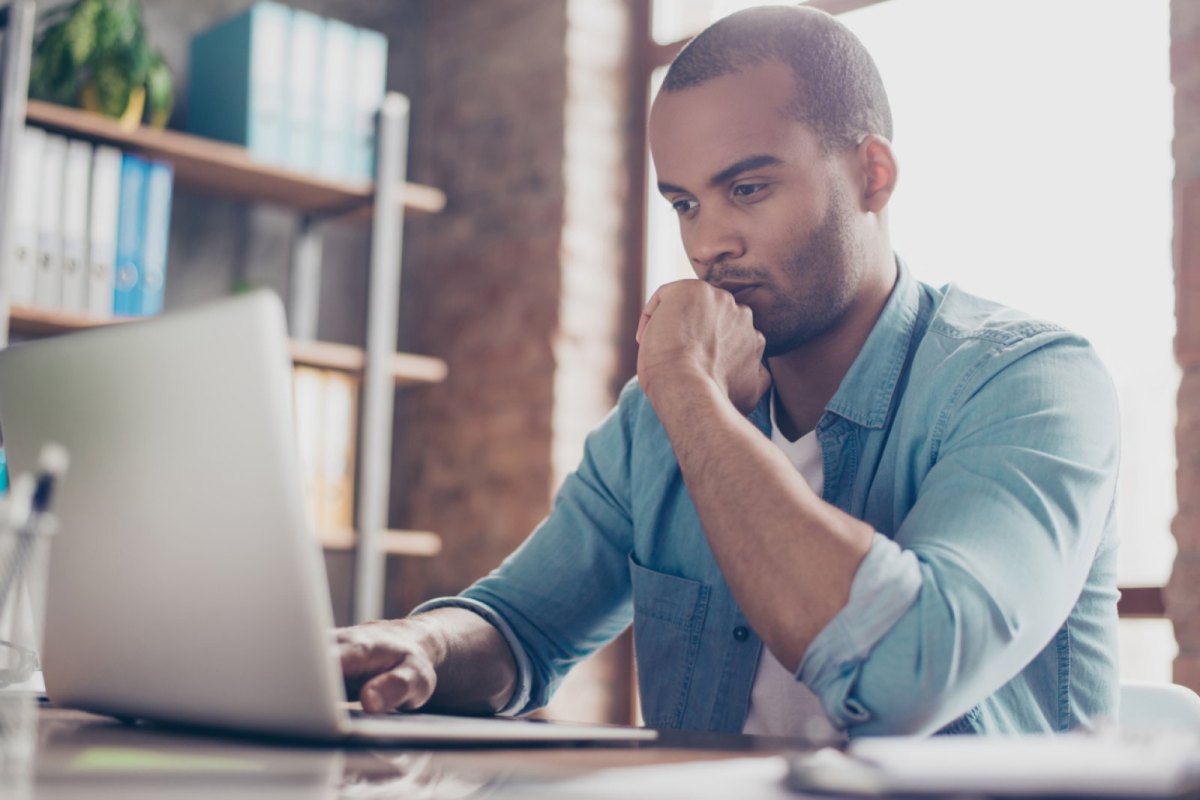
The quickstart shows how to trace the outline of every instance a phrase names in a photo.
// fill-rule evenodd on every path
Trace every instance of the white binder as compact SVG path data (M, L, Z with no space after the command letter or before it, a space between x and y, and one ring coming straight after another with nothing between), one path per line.
M352 130L350 136L349 177L355 180L370 181L374 179L375 117L383 102L386 91L388 40L381 32L358 28L355 33Z
M59 309L62 299L62 211L63 183L67 142L64 136L47 134L41 160L38 210L38 249L34 293L34 304L44 309Z
M30 306L34 303L38 239L38 227L39 187L41 179L41 164L46 135L41 129L26 127L21 134L15 175L17 200L14 210L14 223L9 258L10 270L9 279L10 301L12 305Z
M347 180L350 166L350 140L353 111L352 100L354 73L355 28L338 20L326 19L322 41L322 81L318 112L320 116L321 140L317 174L336 180Z
M121 151L111 146L98 145L93 152L87 239L88 249L87 272L88 276L87 311L92 316L111 317L113 313L114 271L115 264L122 155Z
M87 231L92 153L93 148L89 142L78 140L69 140L67 144L63 179L62 216L62 238L63 244L61 306L63 311L78 314L84 313L88 309L87 250Z

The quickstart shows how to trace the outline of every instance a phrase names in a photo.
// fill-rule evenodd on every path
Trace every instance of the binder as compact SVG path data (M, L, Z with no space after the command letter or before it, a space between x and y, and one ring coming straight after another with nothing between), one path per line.
M62 223L63 254L62 271L61 306L63 311L78 314L84 313L88 308L87 243L88 210L93 146L89 142L78 140L69 140L67 144L63 182Z
M242 13L194 37L190 50L188 130L193 133L245 146L253 158L280 165L285 162L287 153L288 50L291 9L277 2L258 2Z
M124 154L122 160L117 232L117 243L114 279L113 312L117 315L132 316L140 311L136 304L142 275L142 243L145 227L145 197L149 163L142 158L131 154Z
M319 505L323 490L320 485L322 406L323 375L321 370L312 367L296 366L293 370L293 404L300 470L311 527L316 532L324 521Z
M357 180L370 181L374 177L376 116L382 104L386 90L388 45L388 39L381 33L365 29L357 29L354 52L353 109L348 176Z
M319 111L320 115L320 154L317 172L325 177L344 180L349 176L352 127L351 123L354 69L355 28L338 20L326 19L323 26L322 49L322 80Z
M122 167L122 152L113 147L98 144L94 150L91 167L92 171L88 217L87 253L88 297L87 314L98 317L110 317L113 313L114 289L114 275Z
M324 373L322 397L322 422L320 451L321 467L319 485L324 494L319 503L320 512L323 517L321 529L334 531L353 530L353 516L356 443L356 425L358 398L358 382L351 374L329 370Z
M321 52L324 22L322 18L310 12L294 9L291 16L289 43L289 65L287 71L289 88L287 106L288 113L286 162L289 167L301 172L316 172L320 152L320 133L318 112L320 96L322 60Z
M11 242L4 245L9 248L8 254L10 303L14 305L30 306L34 304L37 263L38 241L38 216L42 157L46 136L44 131L37 128L25 127L21 133L19 144L19 156L16 161L14 178L17 202L13 210L14 220Z
M38 251L35 276L34 305L47 309L59 309L62 299L62 215L63 183L67 142L64 136L47 134L43 148L39 178L38 217Z
M173 168L169 163L155 161L148 164L144 213L144 227L142 241L142 279L135 288L134 314L153 315L162 311L167 266L170 220L172 200Z

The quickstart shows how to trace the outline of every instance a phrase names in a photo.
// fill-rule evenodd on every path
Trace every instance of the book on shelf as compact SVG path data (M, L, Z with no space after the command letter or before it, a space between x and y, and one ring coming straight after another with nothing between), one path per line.
M320 149L317 172L323 176L335 179L349 177L351 157L350 147L352 132L352 97L354 76L354 55L356 36L355 27L338 20L325 19L322 42L322 82L319 113Z
M328 532L349 531L353 529L357 420L359 381L349 373L298 365L293 370L293 409L302 479L307 503L315 531Z
M196 35L191 41L190 56L187 128L196 134L245 146L252 158L274 164L285 164L287 150L288 48L290 36L291 8L276 2L258 2L243 12Z
M322 371L313 367L295 366L293 370L293 415L298 447L298 458L306 504L312 529L317 531L317 522L321 515L318 506L318 480L322 417L321 410Z
M145 235L145 197L149 162L140 157L126 152L122 158L117 230L117 246L114 277L113 313L122 317L137 314L136 307L143 270L142 258L143 254L142 242Z
M358 391L358 382L351 374L334 371L325 371L322 395L323 424L320 456L322 469L320 488L324 493L320 506L323 515L321 530L346 530L353 529Z
M62 277L62 213L63 183L67 144L66 138L56 134L47 134L43 145L39 183L37 221L37 253L33 301L35 306L46 309L57 309L61 303Z
M87 310L88 300L87 248L89 199L92 168L93 148L92 143L71 138L67 143L63 180L61 226L62 244L61 293L58 299L58 307L65 312L81 314Z
M52 133L28 125L20 131L17 162L13 237L6 245L11 269L9 304L70 315L106 318L118 312L129 316L161 312L166 269L173 176L172 165L123 153L114 147ZM124 270L117 282L118 244Z
M388 43L384 34L266 0L194 36L190 48L188 130L195 134L244 146L253 159L338 181L370 181L374 172L375 117L383 101L386 84Z
M13 210L13 227L11 241L3 244L8 250L10 302L17 305L31 306L34 301L37 263L39 191L41 180L41 165L46 135L43 130L26 126L20 135L19 154L15 166L15 195L18 200Z
M142 278L137 287L134 302L134 313L142 315L155 315L162 311L167 266L172 198L173 169L170 164L159 161L149 161L145 188L144 229L142 240Z
M349 148L351 156L347 171L351 178L369 182L374 176L376 142L376 114L382 105L386 92L388 40L382 33L360 28L355 32L353 99Z
M87 313L93 317L106 318L113 314L114 275L116 256L117 225L122 173L122 152L114 147L99 144L94 149L92 158L87 243Z
M286 70L288 86L286 136L286 164L299 172L315 173L319 161L320 143L319 117L324 19L311 12L295 9L291 15L288 52L289 64Z
M167 264L173 173L172 165L126 153L122 157L116 231L116 249L112 313L118 316L140 316L156 314L162 310Z

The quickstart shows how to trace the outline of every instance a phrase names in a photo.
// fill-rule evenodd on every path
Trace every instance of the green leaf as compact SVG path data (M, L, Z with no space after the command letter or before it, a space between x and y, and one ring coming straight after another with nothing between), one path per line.
M130 93L135 84L130 80L127 70L120 64L113 60L106 60L96 64L93 80L101 112L107 116L120 117L128 105Z
M96 20L101 8L100 0L82 0L76 6L74 11L65 23L65 33L72 61L77 67L86 64L96 50Z
M173 91L171 74L169 70L160 58L156 57L148 73L146 81L147 97L147 120L151 126L163 128L169 118L173 105Z

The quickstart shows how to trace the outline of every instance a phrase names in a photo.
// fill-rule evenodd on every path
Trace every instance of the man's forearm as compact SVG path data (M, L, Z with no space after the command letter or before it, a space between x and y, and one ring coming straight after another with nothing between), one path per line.
M692 499L719 566L741 608L774 655L791 670L797 668L810 643L846 603L855 573L870 547L874 530L818 498L781 451L746 421L714 382L703 376L687 374L662 387L651 400L673 446Z
M414 615L408 620L424 629L437 673L437 684L428 708L473 713L493 713L503 708L512 696L517 681L517 670L513 655L500 632L482 617L466 609L445 607Z

